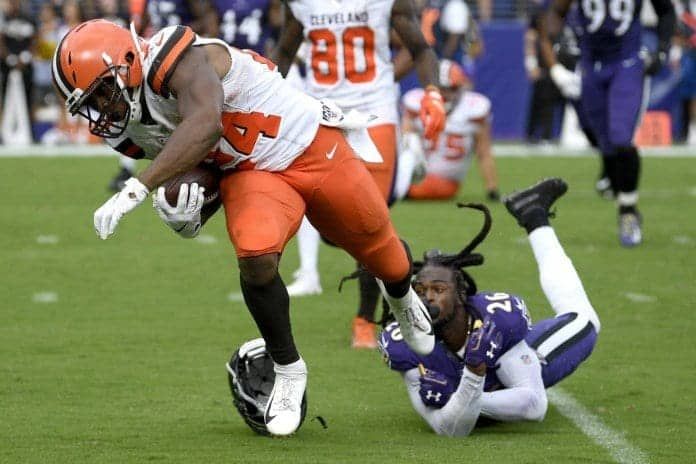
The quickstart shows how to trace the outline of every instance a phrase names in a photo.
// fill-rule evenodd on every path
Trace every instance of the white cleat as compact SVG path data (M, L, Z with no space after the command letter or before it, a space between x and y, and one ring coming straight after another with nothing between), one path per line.
M307 381L307 371L304 361L302 359L290 365L285 366L274 364L276 374L274 386L265 409L264 421L269 433L275 436L285 436L290 435L298 429L302 420L302 400L305 393Z
M430 315L422 302L413 289L409 287L409 291L403 298L392 298L386 291L383 282L377 278L379 286L389 305L391 310L400 326L401 333L411 349L418 354L424 356L429 354L433 351L435 344L435 338Z
M293 275L295 279L291 284L287 286L288 295L291 297L296 297L314 295L318 295L322 293L322 288L320 284L319 276L317 272L310 272L301 270L297 270Z

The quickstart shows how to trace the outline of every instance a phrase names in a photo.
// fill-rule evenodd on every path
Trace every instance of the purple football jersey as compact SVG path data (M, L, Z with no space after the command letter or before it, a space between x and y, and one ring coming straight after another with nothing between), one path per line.
M526 305L523 299L517 295L500 292L496 292L484 291L467 298L467 309L471 311L475 317L483 322L490 318L503 333L504 342L503 347L503 353L524 339L528 333L531 322L528 313Z
M192 21L193 17L187 0L147 0L147 10L150 20L152 28L156 31L168 26L183 25L188 25Z
M642 0L580 0L578 9L579 21L584 33L579 37L583 60L596 61L608 61L621 60L633 57L638 53L641 43L641 33L640 14L642 6Z
M458 385L464 365L462 359L451 351L438 339L432 354L421 356L414 353L403 339L397 322L393 322L387 326L381 335L379 344L385 360L391 369L404 372L417 367L419 363L428 369L442 373ZM526 337L529 330L529 318L524 300L518 296L499 292L481 292L467 299L468 310L472 311L474 317L482 321L490 319L501 329L504 335L503 353ZM494 370L490 370L486 376L484 391L491 391L501 387Z
M265 54L264 46L272 32L268 24L268 12L270 0L213 0L220 19L220 38L234 47L242 49L251 49L260 54Z

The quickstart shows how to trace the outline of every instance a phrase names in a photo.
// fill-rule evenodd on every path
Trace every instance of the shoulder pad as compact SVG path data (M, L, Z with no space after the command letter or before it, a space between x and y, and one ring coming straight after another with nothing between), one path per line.
M525 338L529 330L530 322L526 305L523 299L517 295L500 292L481 292L468 298L467 302L474 311L477 318L483 320L491 319L503 332L505 349L509 348Z
M379 348L383 355L383 359L388 365L390 369L402 372L418 367L419 361L418 356L412 351L404 340L401 334L399 325L396 321L387 326L380 336L379 344Z
M154 35L148 42L148 55L146 59L147 75L147 84L158 94L168 98L170 94L167 84L182 57L196 39L196 35L190 27L184 26L173 26L164 28Z

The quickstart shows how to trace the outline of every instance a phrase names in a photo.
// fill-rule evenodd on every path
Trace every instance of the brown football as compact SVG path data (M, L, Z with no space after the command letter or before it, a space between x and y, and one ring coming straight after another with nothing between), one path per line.
M221 178L221 174L217 167L209 165L201 164L189 171L165 182L163 186L165 189L165 197L170 205L175 206L177 202L181 184L190 184L195 183L205 188L204 197L204 205L206 206L218 202L219 196L219 182Z

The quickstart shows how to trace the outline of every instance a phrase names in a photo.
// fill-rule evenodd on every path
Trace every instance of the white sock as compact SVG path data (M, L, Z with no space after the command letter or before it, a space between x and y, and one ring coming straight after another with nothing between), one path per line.
M311 224L305 215L303 219L297 234L300 266L300 272L310 274L318 274L318 257L320 241L320 234Z
M136 160L127 156L123 155L120 155L119 159L119 163L120 167L126 169L131 172L131 173L135 171L136 165Z
M638 201L638 194L637 190L632 192L618 192L617 197L617 202L619 206L635 206Z
M287 365L281 365L274 362L274 371L278 374L292 375L295 374L307 374L307 368L304 361L301 356L299 360Z
M580 279L570 259L563 249L552 227L548 226L543 226L536 229L529 234L529 239L539 270L539 277L542 289L556 315L571 312L576 312L587 317L593 324L599 333L600 327L599 317L592 306L587 296Z

